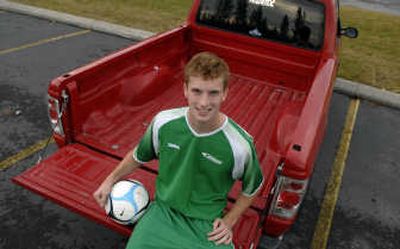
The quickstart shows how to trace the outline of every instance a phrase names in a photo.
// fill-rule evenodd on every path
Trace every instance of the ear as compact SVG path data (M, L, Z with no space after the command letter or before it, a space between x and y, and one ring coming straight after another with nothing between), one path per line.
M186 83L184 82L183 86L184 90L183 88L184 92L184 96L187 100L188 94L188 87Z
M226 97L227 99L228 93L228 88L226 88L223 92L222 101L225 101Z

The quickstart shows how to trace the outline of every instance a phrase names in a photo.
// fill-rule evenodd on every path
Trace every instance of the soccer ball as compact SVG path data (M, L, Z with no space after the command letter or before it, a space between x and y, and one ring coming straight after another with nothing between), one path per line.
M128 179L126 180L122 180L114 184L106 204L105 209L106 213L116 222L124 225L131 225L138 221L138 220L145 212L150 202L149 194L143 185L139 182L135 180Z

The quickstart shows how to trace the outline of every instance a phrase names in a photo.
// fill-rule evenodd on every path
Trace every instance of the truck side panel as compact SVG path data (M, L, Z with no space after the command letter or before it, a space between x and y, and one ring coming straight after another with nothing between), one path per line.
M286 158L287 165L284 169L283 174L298 179L303 179L310 176L320 143L321 143L325 129L328 110L334 84L334 80L336 75L336 64L334 59L327 59L321 65L314 81L313 86L309 94L298 123L296 132L293 136L293 140L288 150Z

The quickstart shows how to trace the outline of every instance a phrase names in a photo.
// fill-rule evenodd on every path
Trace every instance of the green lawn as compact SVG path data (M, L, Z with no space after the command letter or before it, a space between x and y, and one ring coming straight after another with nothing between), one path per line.
M341 15L342 23L348 26L353 26L358 28L360 36L356 39L342 39L341 64L339 71L339 76L348 79L365 83L377 87L400 93L400 48L399 44L400 38L400 17L362 10L355 8L346 7L342 9Z
M31 5L60 11L77 15L110 22L132 27L146 30L156 32L164 31L175 27L184 21L191 6L192 1L186 0L14 0L12 1Z
M343 25L357 27L359 31L359 38L355 39L342 38L341 65L338 76L395 92L400 93L400 47L398 43L400 39L400 17L373 12L350 7L342 7L341 16ZM165 31L176 26L184 21L191 6L191 1L185 0L74 0L13 0L18 2L69 13L137 28L155 32Z

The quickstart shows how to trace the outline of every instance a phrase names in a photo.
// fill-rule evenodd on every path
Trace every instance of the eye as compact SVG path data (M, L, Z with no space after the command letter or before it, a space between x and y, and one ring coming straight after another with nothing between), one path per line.
M201 94L201 90L196 88L193 88L192 90L191 88L191 92L195 94L196 95L197 95Z
M210 94L212 96L218 96L219 95L219 91L215 90L213 91L211 91Z

